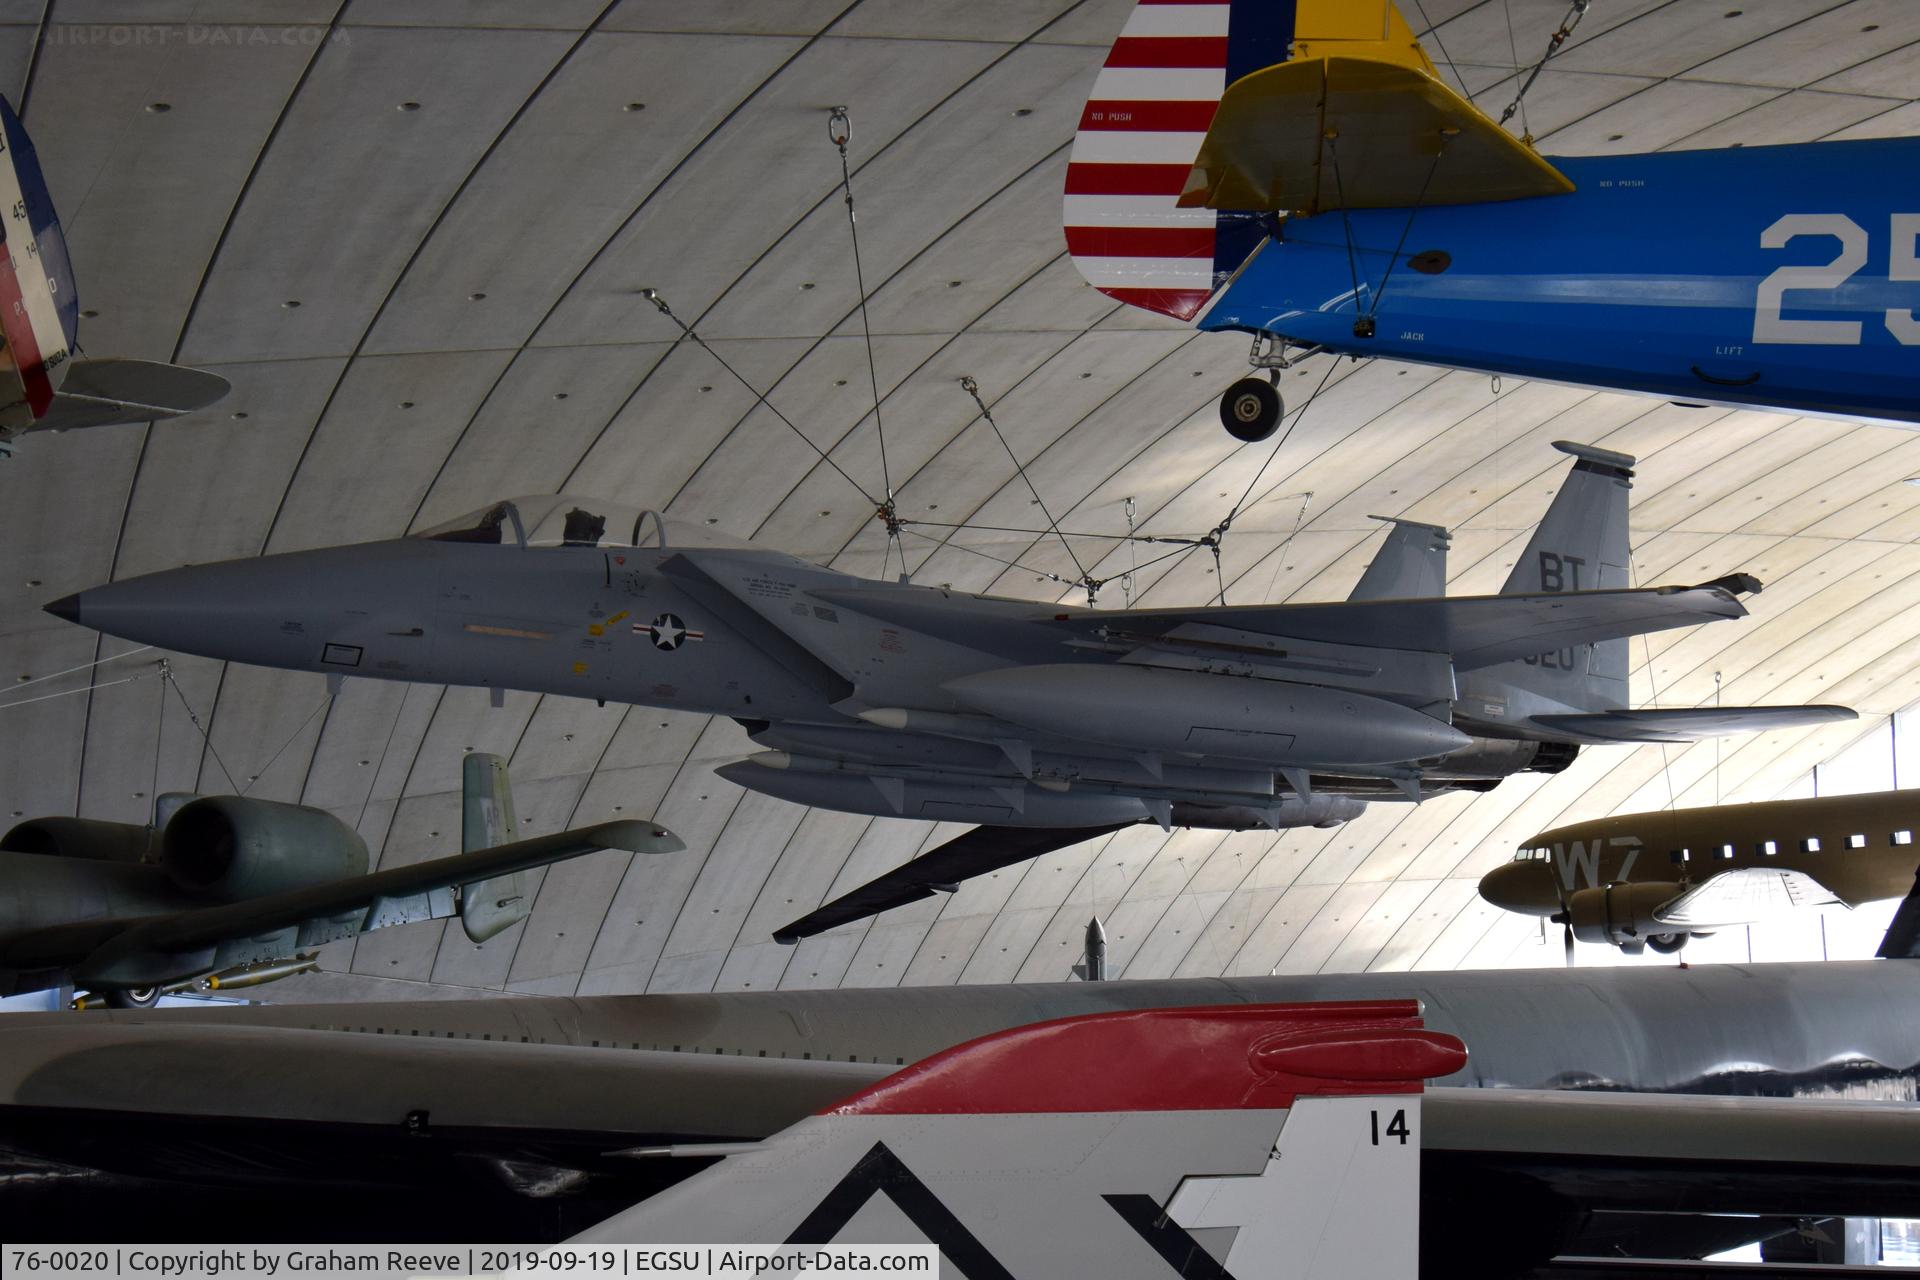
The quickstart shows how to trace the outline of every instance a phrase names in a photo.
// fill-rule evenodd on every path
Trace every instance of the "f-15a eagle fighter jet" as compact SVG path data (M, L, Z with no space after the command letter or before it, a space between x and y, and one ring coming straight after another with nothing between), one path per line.
M737 785L808 805L867 814L1095 833L1138 821L1222 829L1329 824L1355 816L1367 798L1414 799L1453 788L1487 789L1515 771L1563 769L1582 743L1676 739L1810 724L1854 715L1839 706L1628 711L1626 637L1745 615L1739 597L1760 585L1742 574L1698 586L1627 589L1629 456L1563 442L1577 462L1500 596L1377 598L1406 582L1444 582L1444 538L1427 526L1401 526L1352 599L1331 603L1099 610L856 578L762 546L727 544L656 516L563 497L511 500L407 538L174 569L83 591L46 606L56 616L142 643L237 662L326 673L589 697L734 717L766 751L718 770Z

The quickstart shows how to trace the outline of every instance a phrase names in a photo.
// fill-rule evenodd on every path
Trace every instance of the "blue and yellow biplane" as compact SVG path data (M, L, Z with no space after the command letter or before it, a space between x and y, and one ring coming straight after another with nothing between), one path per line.
M1116 299L1213 329L1254 334L1256 365L1270 369L1308 351L1396 359L1700 402L1915 426L1920 412L1920 137L1591 157L1542 157L1446 84L1390 0L1139 0L1098 77L1082 117L1067 175L1063 217L1069 249L1087 281ZM1222 422L1246 441L1269 436L1283 413L1275 385L1251 376L1222 397Z

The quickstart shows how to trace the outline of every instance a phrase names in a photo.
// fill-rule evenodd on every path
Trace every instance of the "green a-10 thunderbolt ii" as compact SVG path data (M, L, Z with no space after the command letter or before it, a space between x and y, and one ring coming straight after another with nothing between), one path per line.
M250 987L315 968L314 948L378 928L456 916L475 944L497 935L530 913L524 871L605 849L667 854L685 848L677 836L649 822L617 820L535 837L521 837L502 759L472 752L463 758L462 853L369 872L369 851L358 833L325 809L240 796L162 795L151 826L62 816L22 821L0 838L0 996L69 985L84 989L76 1004L145 1008L170 991Z

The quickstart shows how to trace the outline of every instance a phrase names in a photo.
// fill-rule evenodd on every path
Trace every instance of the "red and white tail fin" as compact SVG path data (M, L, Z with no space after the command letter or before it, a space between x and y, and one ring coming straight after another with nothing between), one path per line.
M1461 1070L1467 1053L1457 1038L1421 1029L1416 1001L1320 1005L1240 1005L1095 1014L1003 1031L939 1053L598 1225L582 1241L773 1244L934 1244L946 1276L1165 1280L1171 1274L1231 1280L1411 1280L1417 1264L1421 1081Z
M1178 203L1226 85L1247 73L1287 59L1294 34L1296 0L1197 3L1192 0L1138 0L1095 82L1075 137L1066 178L1063 219L1069 251L1085 280L1116 300L1190 321L1265 235L1257 218L1206 208L1178 208Z
M77 341L78 303L63 234L30 139L9 104L0 99L0 264L0 365L9 375L0 379L0 436L28 426L48 413Z

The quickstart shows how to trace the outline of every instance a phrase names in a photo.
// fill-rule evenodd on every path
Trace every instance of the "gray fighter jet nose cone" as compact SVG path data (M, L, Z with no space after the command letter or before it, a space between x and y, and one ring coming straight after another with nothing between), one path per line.
M81 618L80 593L74 593L58 599L43 606L45 612L68 622L79 623Z

